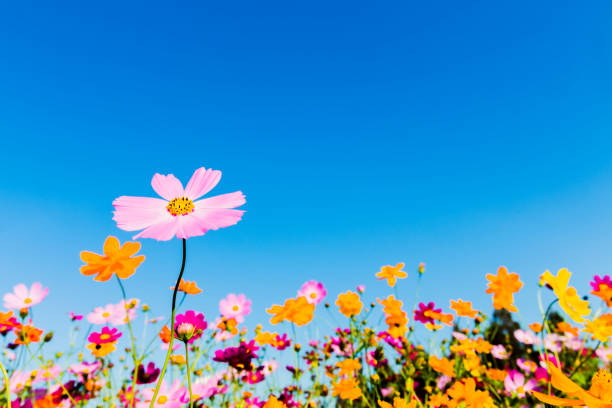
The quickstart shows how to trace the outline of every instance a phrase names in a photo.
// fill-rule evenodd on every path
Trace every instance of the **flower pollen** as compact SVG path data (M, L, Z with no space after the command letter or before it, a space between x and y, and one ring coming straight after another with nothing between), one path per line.
M175 198L170 201L166 207L167 211L173 216L179 216L179 215L183 216L188 214L194 211L195 207L193 201L186 197L181 197L179 198Z

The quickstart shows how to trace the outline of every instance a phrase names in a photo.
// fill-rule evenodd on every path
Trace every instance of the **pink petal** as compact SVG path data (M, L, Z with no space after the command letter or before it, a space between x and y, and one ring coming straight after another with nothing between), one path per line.
M221 176L221 171L209 169L202 167L195 171L187 185L185 192L186 196L193 201L202 196L214 188L220 180Z
M242 205L246 202L245 197L241 191L237 191L232 193L224 194L203 199L194 203L195 207L204 209L205 208L209 209L214 208L234 208Z
M195 211L188 216L197 219L198 225L205 230L214 230L234 225L240 221L244 212L243 210L225 209L215 209L197 208L197 206Z
M25 284L19 284L15 286L14 287L14 293L19 299L20 297L22 301L23 300L29 296L29 292L28 289Z
M177 217L173 217L167 212L169 218L166 219L151 225L138 234L133 237L133 239L144 238L151 238L155 239L159 241L165 241L169 240L174 237L178 226L178 222L179 222Z
M8 309L19 308L22 303L17 297L17 296L11 293L8 293L10 294L6 294L3 298L4 302L4 307Z
M113 205L115 208L113 220L117 221L117 226L122 229L128 231L133 231L142 229L163 221L171 217L166 208L168 202L157 198L121 196L113 201Z
M157 173L153 176L151 184L154 190L162 197L169 201L175 198L179 197L183 197L185 193L182 185L180 181L175 177L171 174L167 175L162 175Z

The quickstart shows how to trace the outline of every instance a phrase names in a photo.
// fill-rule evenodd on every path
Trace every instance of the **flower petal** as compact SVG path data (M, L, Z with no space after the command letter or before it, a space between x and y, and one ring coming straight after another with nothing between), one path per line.
M120 246L119 240L116 237L112 236L108 236L104 244L103 251L106 256L111 257L115 256L119 250Z
M169 201L175 198L184 196L185 194L182 184L173 174L164 175L157 173L153 176L151 184L153 188L160 196Z
M238 192L229 193L215 196L208 198L203 199L194 203L196 208L234 208L242 205L246 202L244 194L240 191L236 191Z
M120 255L123 257L128 258L135 254L140 250L141 246L142 245L138 242L129 242L129 241L124 243L120 250Z
M113 220L117 221L117 226L122 229L128 231L134 231L146 228L156 223L166 220L171 217L166 208L168 202L158 198L140 197L121 196L113 201L113 205L115 208Z
M178 219L168 214L168 218L166 219L151 225L138 234L133 237L133 239L144 238L151 238L155 239L159 241L166 241L171 239L175 235L178 225Z
M205 230L214 230L234 225L240 221L245 211L232 209L210 209L196 208L196 210L187 217L196 218L200 227Z
M86 251L81 251L80 256L82 261L88 264L97 264L101 262L103 258L104 257L100 255L92 252Z
M189 199L194 200L202 196L214 188L220 180L221 176L221 171L209 169L202 167L195 171L185 189L185 194Z

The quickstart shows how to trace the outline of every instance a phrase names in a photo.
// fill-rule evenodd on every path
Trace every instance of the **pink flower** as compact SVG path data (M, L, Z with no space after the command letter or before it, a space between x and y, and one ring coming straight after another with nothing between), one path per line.
M515 331L514 330L514 335L517 340L522 343L527 345L538 344L540 343L540 339L534 334L528 331L524 331L524 330L519 329Z
M93 312L92 312L87 315L87 319L90 323L102 325L103 324L107 324L116 319L115 315L117 312L115 305L109 304L103 307L96 307Z
M529 381L525 382L525 378L523 374L516 370L511 370L505 378L504 382L505 390L510 393L515 394L520 398L524 398L526 392L533 390L537 384L534 379L530 379Z
M517 365L524 371L528 373L533 372L537 368L537 364L535 362L528 360L523 359L519 357L516 361Z
M119 326L125 324L129 321L133 321L136 317L136 308L139 304L139 300L134 298L127 301L121 300L117 305L111 305L114 309L110 317L110 322L115 326Z
M88 340L91 343L100 344L109 343L113 343L117 341L121 337L122 333L118 332L117 328L110 329L110 328L106 326L102 328L101 332L93 332L89 335Z
M193 382L192 387L192 391L193 399L196 400L209 398L217 394L222 394L226 392L228 388L227 386L220 383L224 376L224 372L220 372L210 376L205 376L199 377Z
M176 338L186 343L192 343L202 336L203 332L207 327L207 323L204 319L204 315L201 313L197 313L192 310L190 310L176 316L174 330Z
M19 370L15 370L12 374L9 381L9 386L10 390L16 392L20 392L26 385L30 378L30 373L24 372Z
M442 375L437 379L436 384L439 389L443 391L446 386L450 382L452 381L452 378L446 375Z
M363 285L358 285L356 288L356 289L360 294L365 292L366 286L362 284Z
M316 305L322 301L325 296L326 296L327 292L323 284L316 281L312 280L303 284L301 288L298 292L298 297L305 297L308 302Z
M491 354L492 354L494 358L504 360L508 358L509 354L506 350L503 345L494 345L491 350Z
M179 380L175 380L169 389L166 382L162 381L155 403L153 405L154 408L179 408L189 401L189 395L187 389L183 386L181 384ZM149 388L142 391L143 396L143 400L139 402L137 406L140 408L148 408L153 397L154 392L154 388Z
M609 361L612 360L612 346L607 346L609 347L601 347L596 350L596 354L601 360L604 364L608 364Z
M185 188L178 179L171 174L167 175L155 174L151 183L152 187L163 199L155 198L122 196L112 201L115 208L113 219L117 222L118 227L127 231L144 230L132 238L151 238L162 241L169 240L175 236L180 239L186 239L191 237L204 235L208 230L214 230L234 225L242 218L244 211L233 209L242 205L246 202L241 191L216 196L195 201L215 187L221 178L222 172L202 167L196 170Z
M101 361L98 360L91 363L84 362L80 363L76 363L70 366L69 371L77 375L89 375L93 373L101 367Z
M432 311L438 313L442 312L441 308L435 310L435 306L434 302L429 302L427 305L421 302L419 305L419 309L414 310L414 319L424 324L429 323L434 323L434 319L425 315L425 312Z
M251 313L251 301L247 299L245 295L241 294L237 295L230 293L226 298L221 300L219 304L219 307L221 315L227 318L234 318L238 324L244 322L244 316L245 316Z
M14 309L30 308L30 307L40 303L48 295L48 288L43 288L41 283L35 282L29 290L24 284L15 285L12 293L5 294L3 298L5 308Z

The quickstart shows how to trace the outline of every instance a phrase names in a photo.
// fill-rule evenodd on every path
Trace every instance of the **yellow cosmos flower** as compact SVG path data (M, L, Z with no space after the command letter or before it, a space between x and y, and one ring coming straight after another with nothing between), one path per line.
M588 316L591 312L588 301L581 299L577 293L575 287L568 287L569 281L571 274L566 267L558 271L557 276L553 276L548 270L542 275L542 280L550 285L557 296L559 300L559 304L564 311L577 323L583 323L585 319L583 316Z
M353 292L349 290L345 293L339 294L335 304L340 307L340 312L344 315L349 318L358 315L361 311L363 304L360 299L358 294Z
M608 313L603 315L592 321L587 320L585 324L584 332L591 333L593 338L600 341L604 342L610 339L612 335L612 314Z
M379 272L375 274L380 280L387 279L387 282L390 287L394 287L397 279L402 279L407 277L407 273L401 270L405 265L404 263L399 263L394 267L389 265L383 266Z
M348 359L337 363L337 366L340 368L339 373L340 376L347 375L351 375L356 371L361 369L361 365L359 361L355 359Z

